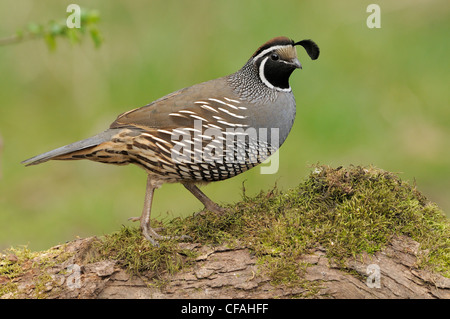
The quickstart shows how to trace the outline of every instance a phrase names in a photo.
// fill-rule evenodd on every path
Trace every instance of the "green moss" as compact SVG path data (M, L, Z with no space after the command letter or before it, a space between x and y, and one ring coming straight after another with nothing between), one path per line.
M63 246L53 247L48 250L39 252L32 252L26 245L18 248L10 248L5 251L3 255L0 255L0 278L5 277L9 280L4 284L0 284L0 298L5 295L9 295L9 298L21 297L17 295L19 293L17 285L14 281L15 279L28 274L39 273L39 275L33 283L34 296L37 298L45 298L45 284L53 280L50 274L46 273L46 269L64 261L72 255L66 252L60 253Z
M138 227L123 227L120 231L106 236L99 242L95 243L97 251L95 260L108 259L113 259L118 261L127 269L132 273L153 272L157 275L163 272L173 273L181 269L189 260L193 260L194 256L192 252L181 248L177 245L178 241L174 240L160 240L160 247L155 247L142 237Z
M7 294L14 296L17 291L17 284L12 281L14 279L20 276L26 271L23 266L26 261L28 261L36 255L31 252L26 246L23 246L18 248L10 248L5 251L3 255L0 255L0 278L5 277L10 280L7 284L0 285L0 297Z
M320 245L325 248L328 257L339 263L364 251L372 254L386 246L393 235L407 235L421 244L420 249L424 252L419 266L432 269L450 277L450 223L435 204L431 203L410 184L403 181L395 174L371 167L332 168L325 166L316 166L306 180L297 187L284 192L274 189L267 193L261 193L253 198L244 197L243 201L229 207L230 213L224 217L207 214L191 217L178 221L177 225L167 225L177 231L192 236L195 241L210 243L220 243L225 240L230 241L238 241L252 249L259 258L264 258L265 262L275 264L273 278L279 281L281 272L287 278L295 276L288 270L299 269L291 266L299 256Z
M222 244L234 245L239 244L250 248L258 258L261 268L269 274L275 284L300 283L305 266L300 268L298 258L316 246L325 247L327 256L340 264L348 257L358 255L364 251L372 254L386 246L394 235L407 235L420 243L423 252L420 265L450 277L450 226L444 215L437 206L429 202L413 186L403 181L395 174L371 167L332 168L325 166L316 166L308 178L297 187L284 192L274 189L251 198L245 196L241 202L227 207L228 213L222 217L206 211L184 219L177 218L164 225L166 235L190 235L194 242L213 245ZM120 260L126 267L135 272L144 271L177 271L192 260L187 252L183 252L173 240L161 241L161 248L154 248L141 238L138 228L123 228L120 232L105 237L101 248L103 256Z
M0 260L0 276L5 276L9 278L9 279L13 279L17 277L24 272L21 266L24 262L31 259L38 254L34 253L34 254L25 246L17 248L10 248L5 251L5 253Z
M308 264L300 261L301 256L320 246L333 261L344 266L346 258L365 252L372 254L382 249L388 244L393 236L406 235L419 242L421 252L417 266L441 273L450 278L450 224L443 213L435 204L431 203L412 185L403 181L395 174L371 167L332 168L327 166L315 166L307 179L296 187L283 192L275 188L268 192L262 192L254 197L243 196L242 202L227 207L228 212L221 217L207 211L185 218L176 218L163 225L159 222L152 227L164 226L161 234L170 236L189 235L194 242L212 245L247 246L258 259L260 271L269 275L273 284L305 286L305 295L313 294L317 287L309 285L302 278ZM193 263L196 256L191 250L183 249L178 240L162 240L159 247L154 247L142 238L138 227L123 227L120 231L106 236L96 243L96 259L116 259L132 273L153 273L158 281L163 273L174 273ZM21 271L3 260L0 266L0 275L15 276ZM22 255L26 258L31 259L30 252L25 250Z

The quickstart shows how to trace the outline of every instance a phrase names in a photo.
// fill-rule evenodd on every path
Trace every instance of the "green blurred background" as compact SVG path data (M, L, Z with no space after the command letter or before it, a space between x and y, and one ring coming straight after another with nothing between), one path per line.
M295 186L307 176L312 164L345 165L372 165L398 173L405 180L416 181L418 189L450 214L450 83L449 66L450 2L446 0L400 1L377 1L381 8L381 29L369 29L366 25L368 1L197 1L63 1L1 0L0 5L0 37L7 37L30 22L44 23L52 19L65 19L67 4L72 3L99 11L101 18L99 27L105 41L98 50L87 36L81 45L72 45L65 39L57 39L57 50L51 53L42 39L0 47L0 134L3 138L0 187L0 249L25 244L32 249L43 249L75 238L109 233L131 223L126 218L141 215L147 175L135 166L116 167L86 161L56 162L25 168L19 162L32 156L90 136L106 129L119 113L146 104L172 91L236 71L245 63L257 47L274 36L284 35L297 40L311 38L319 44L322 56L313 62L299 49L303 70L294 72L291 83L297 102L297 118L290 136L280 151L280 169L276 175L263 175L256 169L229 180L208 185L202 189L217 203L233 203L241 198L243 180L249 195L277 186L282 189ZM161 220L188 215L202 208L201 204L180 185L167 185L156 191L152 216Z

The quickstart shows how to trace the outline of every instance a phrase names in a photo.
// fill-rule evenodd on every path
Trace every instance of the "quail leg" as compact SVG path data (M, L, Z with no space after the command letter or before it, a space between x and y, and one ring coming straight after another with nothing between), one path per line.
M221 207L214 202L205 195L198 187L191 183L183 183L184 187L190 191L199 201L203 203L206 209L218 215L222 215L225 211L225 209Z
M150 175L147 178L147 184L144 205L141 217L132 217L128 219L134 222L135 221L140 221L140 228L143 236L154 246L160 246L156 239L161 239L164 237L158 234L157 234L155 230L150 227L150 221L151 209L154 191L156 187L153 185Z
M134 222L139 220L140 224L140 228L143 236L154 246L159 247L159 244L157 240L170 239L174 238L181 239L190 239L190 237L186 235L174 237L166 236L162 236L157 233L154 229L150 227L150 223L151 209L154 191L159 186L155 186L149 174L147 179L147 183L145 199L142 214L140 217L132 217L128 219Z

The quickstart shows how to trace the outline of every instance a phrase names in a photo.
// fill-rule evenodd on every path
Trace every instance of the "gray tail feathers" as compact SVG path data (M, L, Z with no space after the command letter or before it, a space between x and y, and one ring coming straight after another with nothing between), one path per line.
M54 159L58 159L58 157L72 153L78 151L99 145L100 144L111 140L111 137L118 132L115 130L108 130L92 137L67 145L39 155L33 157L20 163L27 165L25 166L35 165Z

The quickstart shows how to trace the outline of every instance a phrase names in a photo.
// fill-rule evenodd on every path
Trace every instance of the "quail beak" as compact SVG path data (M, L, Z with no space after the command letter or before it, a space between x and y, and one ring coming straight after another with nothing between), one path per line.
M302 66L298 59L299 58L295 58L291 60L291 63L295 68L302 69Z

